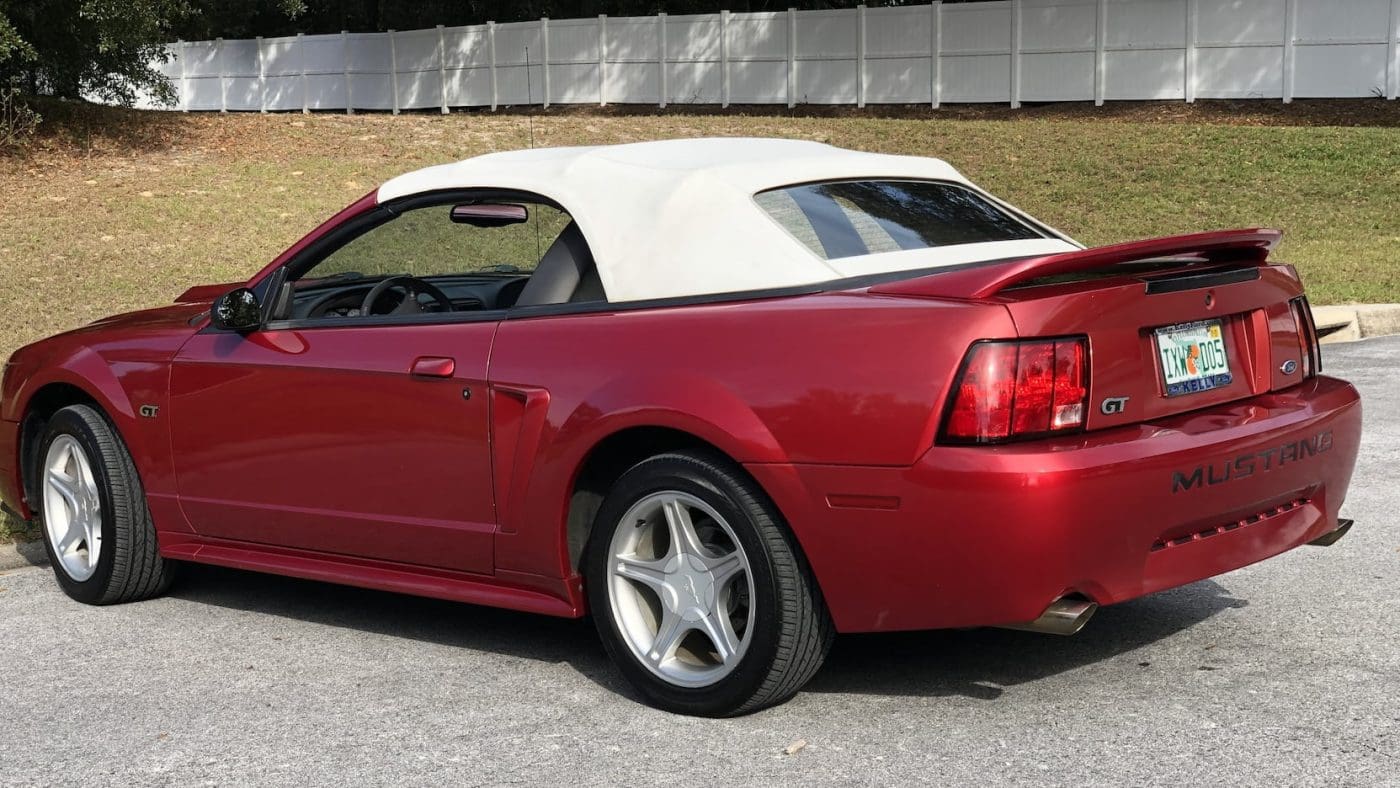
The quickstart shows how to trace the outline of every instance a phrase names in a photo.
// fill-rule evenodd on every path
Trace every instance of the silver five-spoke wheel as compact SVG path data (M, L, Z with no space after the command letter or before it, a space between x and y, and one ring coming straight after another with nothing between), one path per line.
M581 557L588 603L603 644L627 681L657 707L688 714L727 716L749 712L786 700L817 670L830 645L833 628L808 567L777 509L742 467L708 449L690 449L661 453L633 463L612 483L594 515L594 525ZM606 460L593 471L600 474L610 467Z
M159 544L144 491L129 450L104 413L93 404L77 403L62 407L47 416L37 411L33 418L45 419L39 451L25 472L25 488L33 491L37 511L45 533L45 547L58 584L71 597L86 604L103 605L148 598L160 593L169 585L172 571L159 552Z
M753 582L749 562L732 528L716 510L692 494L666 490L646 496L631 506L613 535L609 551L611 612L624 641L642 664L665 681L682 687L704 687L723 679L737 666L750 641L754 623Z
M43 464L44 522L47 537L63 571L75 581L82 582L92 577L102 553L102 513L99 491L88 456L77 440L69 435L58 435L50 445Z

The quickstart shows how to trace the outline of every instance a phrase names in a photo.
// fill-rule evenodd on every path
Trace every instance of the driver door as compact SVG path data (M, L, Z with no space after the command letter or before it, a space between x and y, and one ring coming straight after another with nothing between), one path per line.
M389 274L455 283L454 296L462 293L461 277L473 271L471 244L489 243L490 270L526 273L537 259L535 231L519 228L521 261L509 261L510 240L508 228L486 229L451 222L445 205L401 212L329 250L315 250L315 259L290 261L282 315L247 334L205 328L182 347L172 365L169 413L179 498L191 527L203 537L485 574L491 572L495 517L489 442L489 397L486 390L487 365L500 313L464 295L476 307L448 313L439 303L403 310L404 289L362 315L358 300Z

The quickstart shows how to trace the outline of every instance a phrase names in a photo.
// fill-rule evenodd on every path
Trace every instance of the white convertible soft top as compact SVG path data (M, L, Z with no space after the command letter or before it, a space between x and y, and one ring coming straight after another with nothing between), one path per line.
M939 159L858 152L809 141L743 138L710 138L646 142L607 146L546 148L495 153L411 172L388 181L378 190L378 202L444 189L495 188L533 192L561 204L576 221L592 251L604 289L613 302L800 286L865 274L907 270L1006 257L1067 251L1079 248L1066 237L968 244L823 260L778 225L753 201L756 192L813 181L862 178L939 180L971 185L956 169Z

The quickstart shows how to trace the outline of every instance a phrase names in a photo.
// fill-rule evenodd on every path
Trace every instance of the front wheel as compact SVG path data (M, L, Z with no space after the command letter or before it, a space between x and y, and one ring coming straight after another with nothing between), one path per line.
M758 487L731 462L709 454L684 452L657 456L635 465L616 483L599 509L584 561L589 601L603 643L626 678L653 704L669 711L708 716L740 715L784 701L799 690L821 666L833 638L833 628L811 573L775 508Z
M72 598L90 604L101 605L138 600L157 595L170 585L170 564L159 555L155 532L138 474L126 446L101 413L86 404L62 408L51 419L40 450L34 488L47 551L60 587Z

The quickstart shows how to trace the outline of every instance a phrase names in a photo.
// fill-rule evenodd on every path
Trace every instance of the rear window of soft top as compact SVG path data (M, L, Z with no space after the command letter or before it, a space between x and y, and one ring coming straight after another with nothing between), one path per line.
M886 180L845 180L800 185L769 190L755 195L756 203L780 226L824 260L964 244L1044 238L1048 236L971 190L958 184L933 181Z

